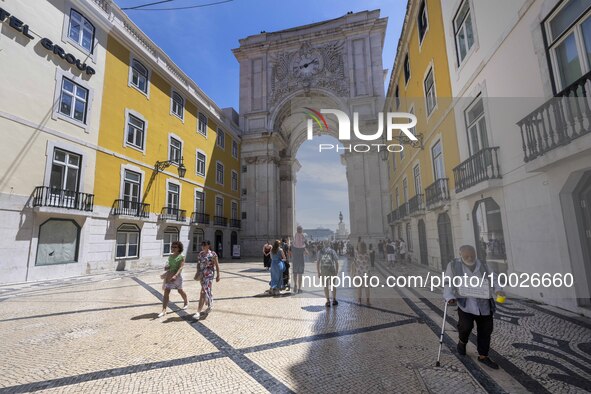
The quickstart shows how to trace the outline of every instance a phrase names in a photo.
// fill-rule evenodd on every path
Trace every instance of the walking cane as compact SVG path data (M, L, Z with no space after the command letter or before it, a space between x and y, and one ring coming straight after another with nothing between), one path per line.
M440 367L440 358L442 347L444 334L446 321L446 315L447 311L448 303L449 302L445 301L444 313L443 318L441 333L439 343L439 347L437 359L436 363L436 367Z

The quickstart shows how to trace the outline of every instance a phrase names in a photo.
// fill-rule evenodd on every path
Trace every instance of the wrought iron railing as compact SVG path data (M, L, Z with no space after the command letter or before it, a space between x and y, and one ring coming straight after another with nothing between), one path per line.
M407 202L403 202L398 208L398 219L402 219L408 216L409 215L408 204Z
M566 144L579 137L591 132L591 105L589 101L591 86L591 72L580 78L564 90L529 114L517 123L520 129L525 162L531 161L549 151Z
M240 228L241 226L241 220L237 219L230 219L229 221L230 227L235 228Z
M408 205L409 214L411 215L417 213L424 211L425 207L423 202L424 200L424 195L422 194L417 194L409 200Z
M455 181L455 191L458 193L471 187L481 182L492 179L500 179L501 177L498 159L498 153L499 147L485 148L476 153L453 169Z
M199 212L193 212L191 216L191 223L194 224L209 224L210 222L210 218L209 214L207 214Z
M227 226L228 219L225 217L218 216L214 216L214 225L221 226Z
M130 201L122 199L119 199L114 201L113 208L113 215L122 215L138 217L143 218L149 218L149 209L150 205L143 203L134 201Z
M186 217L186 212L187 211L176 208L168 207L163 207L161 212L160 219L161 220L170 220L175 221L184 222Z
M425 189L426 201L426 208L430 209L438 204L442 202L449 201L450 197L448 183L448 178L439 178Z
M89 212L93 211L94 195L75 191L54 188L52 187L40 186L35 188L33 195L33 207L53 207L85 211Z

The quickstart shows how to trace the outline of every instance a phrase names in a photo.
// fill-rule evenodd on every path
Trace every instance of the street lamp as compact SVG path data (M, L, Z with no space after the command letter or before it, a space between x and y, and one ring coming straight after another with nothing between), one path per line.
M180 178L184 178L184 177L186 173L186 168L183 163L183 157L181 157L180 162L175 161L177 160L158 161L156 162L155 167L156 172L160 172L174 163L178 163L178 174Z

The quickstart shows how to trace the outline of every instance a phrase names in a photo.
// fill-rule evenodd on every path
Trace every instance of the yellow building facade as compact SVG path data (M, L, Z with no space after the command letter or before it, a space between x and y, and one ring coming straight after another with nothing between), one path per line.
M220 109L160 50L127 19L123 29L114 29L108 37L103 104L101 115L95 178L95 207L105 218L104 225L105 241L96 245L103 250L103 258L118 261L121 266L159 262L170 253L170 243L178 239L183 242L188 261L195 259L202 240L210 240L213 248L224 258L230 258L233 247L239 244L240 216L240 135L238 127L238 115L231 109ZM120 18L128 18L121 12Z
M452 110L451 89L440 1L434 0L409 0L407 11L387 92L385 111L413 113L417 118L417 126L412 130L419 140L411 145L409 141L402 139L404 151L389 156L388 167L391 211L388 215L391 238L402 238L407 242L408 256L412 261L436 269L443 268L454 255L459 241L453 239L453 228L460 220L451 201L454 193L450 187L453 183L453 168L460 163L454 116Z

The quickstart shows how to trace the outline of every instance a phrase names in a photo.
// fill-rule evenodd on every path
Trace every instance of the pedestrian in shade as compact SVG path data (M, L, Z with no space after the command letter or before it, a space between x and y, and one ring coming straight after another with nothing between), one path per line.
M329 291L329 287L331 283L332 277L337 275L339 270L338 255L330 246L330 241L324 241L324 247L319 251L317 261L317 270L319 278L324 281L324 290L326 298L325 306L330 308L331 304ZM332 292L332 305L334 306L338 305L338 301L336 299L336 287L333 287ZM350 246L352 251L354 249Z
M281 240L276 240L272 246L271 255L271 265L270 269L271 275L271 279L269 283L270 287L269 294L274 295L280 295L280 290L283 286L283 271L280 267L280 262L285 260L285 254L281 246Z
M488 268L487 263L476 258L475 248L470 245L462 245L460 249L460 257L453 260L447 266L445 275L450 278L456 276L469 278L475 275L480 281L482 277L486 279L481 285L485 289L483 298L461 296L462 288L453 286L454 281L444 283L443 296L448 305L458 305L458 323L457 323L459 339L457 350L460 355L466 355L466 347L475 321L477 328L477 341L478 361L494 369L499 369L498 364L489 358L490 343L493 330L493 315L496 309L491 289L493 289L497 296L504 297L505 295L498 283L496 274ZM467 278L466 285L472 282ZM492 278L493 284L487 283ZM469 287L462 283L465 287Z
M308 254L306 250L305 239L302 226L297 226L296 235L295 233L294 240L291 250L292 254L293 280L293 293L301 293L302 281L302 276L304 272L304 256Z
M195 276L195 279L200 281L201 286L199 302L197 313L195 316L198 320L201 315L204 305L207 305L206 314L211 311L213 302L212 287L214 276L215 275L215 281L219 283L220 277L218 258L217 254L214 251L210 250L210 241L203 241L201 245L202 249L197 258L197 272Z
M271 257L270 255L272 246L271 246L267 240L263 248L263 256L264 268L268 271L271 265Z
M373 244L370 243L369 246L369 255L372 269L374 266L375 268L375 260L376 254L374 249L373 248Z
M177 290L183 299L184 303L183 309L187 309L189 303L187 295L183 289L183 279L181 273L186 259L182 253L184 248L182 242L176 241L171 243L171 249L172 253L169 257L165 268L166 272L160 277L164 279L163 287L164 291L162 311L157 317L163 317L166 313L167 308L169 301L170 293L172 289L177 289Z

